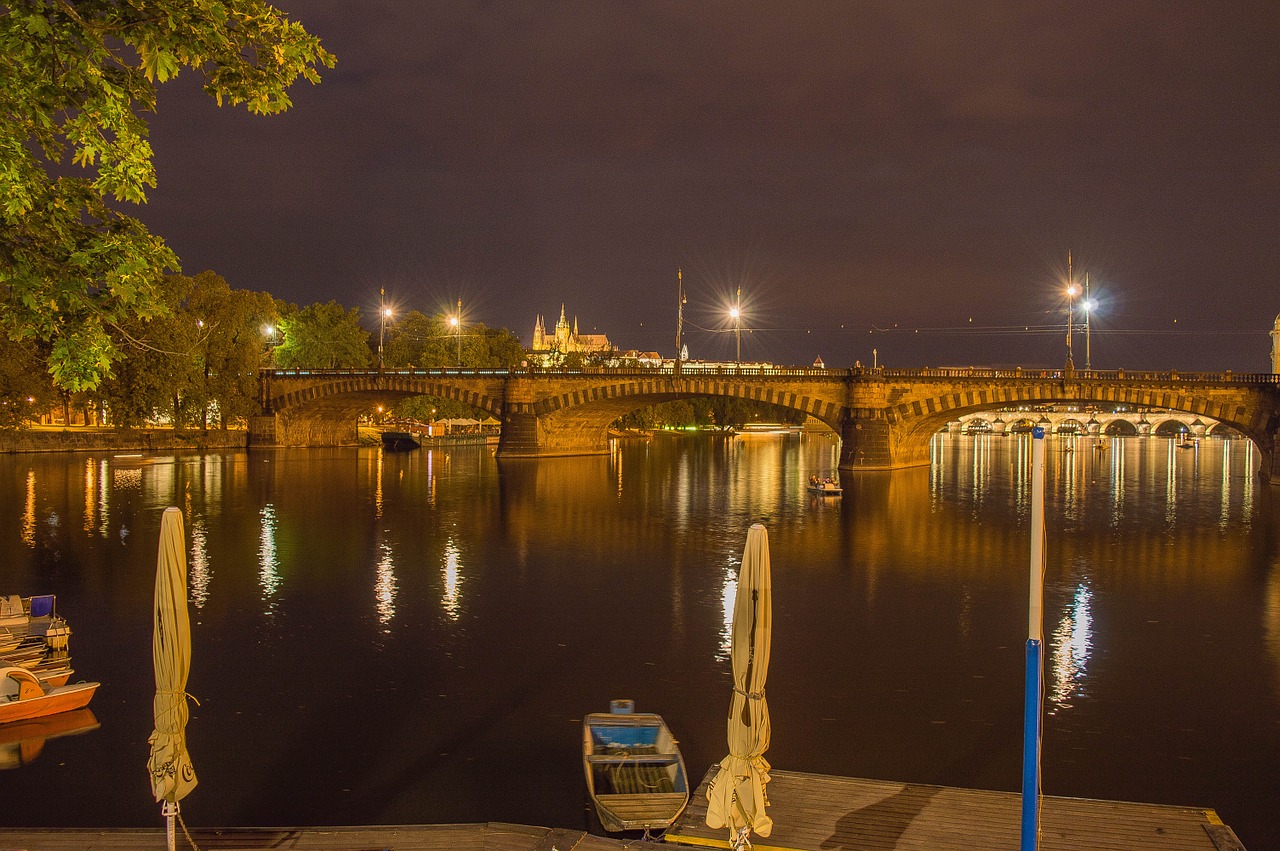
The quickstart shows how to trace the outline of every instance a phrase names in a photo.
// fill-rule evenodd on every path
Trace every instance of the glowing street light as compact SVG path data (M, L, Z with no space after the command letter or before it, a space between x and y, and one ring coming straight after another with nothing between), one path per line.
M457 343L457 366L461 368L461 325L460 321L461 305L460 298L457 303L457 313L449 317L449 323L454 331Z
M380 324L378 354L378 368L382 370L383 364L383 359L385 328L387 320L391 318L392 314L391 308L387 307L385 301L385 289L380 287Z
M1068 371L1074 370L1073 351L1074 301L1076 296L1080 294L1080 288L1075 284L1072 272L1071 256L1069 252L1068 263L1068 285L1066 291L1068 299L1068 305L1067 309L1068 315L1066 342L1067 350L1066 367Z
M741 314L740 310L741 298L741 288L739 284L736 291L736 300L730 311L730 316L733 321L736 346L736 363L740 364L741 359L740 336Z

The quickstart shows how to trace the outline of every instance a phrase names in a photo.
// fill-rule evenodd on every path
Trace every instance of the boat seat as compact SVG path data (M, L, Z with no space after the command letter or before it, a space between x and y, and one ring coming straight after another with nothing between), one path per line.
M598 754L587 755L588 764L618 765L623 764L667 765L676 764L677 756L673 754L643 754L639 755L623 754L618 755Z

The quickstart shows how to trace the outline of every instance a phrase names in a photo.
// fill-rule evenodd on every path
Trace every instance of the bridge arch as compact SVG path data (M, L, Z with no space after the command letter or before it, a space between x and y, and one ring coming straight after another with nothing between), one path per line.
M1024 382L999 385L986 392L928 394L892 409L887 413L891 423L899 425L894 454L905 462L903 467L930 463L929 442L942 424L974 413L1012 408L1033 409L1056 405L1126 405L1137 409L1158 408L1185 413L1189 420L1197 416L1211 418L1249 438L1263 450L1264 471L1276 463L1273 449L1280 423L1280 414L1272 413L1270 419L1260 418L1258 410L1230 399L1221 403L1210 396L1172 391L1165 387L1131 386L1054 380L1039 382ZM1031 410L1018 420L1010 420L1006 432L1015 432L1017 424L1030 419L1043 426L1042 415ZM1183 429L1190 429L1190 425L1170 416Z

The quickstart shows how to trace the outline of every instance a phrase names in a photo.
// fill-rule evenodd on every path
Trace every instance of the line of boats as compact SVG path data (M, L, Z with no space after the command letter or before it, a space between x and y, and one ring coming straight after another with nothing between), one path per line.
M73 672L69 652L70 626L56 611L56 598L52 595L25 597L13 595L0 598L0 731L6 730L7 725L74 711L86 707L100 684L96 682L68 683Z

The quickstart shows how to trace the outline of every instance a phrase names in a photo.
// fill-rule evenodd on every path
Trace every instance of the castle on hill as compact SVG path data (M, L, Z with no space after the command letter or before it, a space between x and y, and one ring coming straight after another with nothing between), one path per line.
M605 334L579 334L578 329L578 322L575 316L571 327L566 317L564 304L553 334L547 334L543 316L537 315L530 353L536 356L546 356L555 353L562 355L575 352L588 353L600 353L613 351L613 347Z

